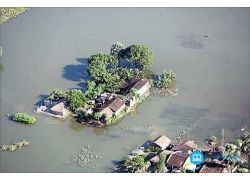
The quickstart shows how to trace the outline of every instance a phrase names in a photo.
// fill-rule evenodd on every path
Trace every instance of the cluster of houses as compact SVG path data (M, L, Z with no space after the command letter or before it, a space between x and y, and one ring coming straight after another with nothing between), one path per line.
M120 90L118 94L112 93L103 93L95 99L87 101L90 106L86 108L78 108L81 110L87 115L92 115L95 113L99 113L107 119L113 116L118 116L125 108L129 108L134 106L139 100L144 98L148 96L150 92L150 81L146 79L136 78L132 78L130 81L122 83ZM41 114L47 115L59 118L63 118L67 117L70 112L67 107L67 102L64 100L57 100L45 99L41 106L35 108L35 112Z
M107 119L113 116L117 116L126 108L128 109L134 106L137 102L146 97L150 94L150 89L151 85L149 80L145 79L136 78L132 78L130 81L122 83L119 93L115 94L116 93L103 93L95 99L88 102L88 104L93 105L86 109L84 111L86 115L90 115L94 113L98 113L102 116L104 116L106 120Z
M209 150L201 151L204 155L205 159L204 163L197 165L193 164L190 159L190 154L194 151L198 149L198 145L193 142L195 141L186 140L182 140L176 145L171 144L171 140L164 135L158 137L152 141L148 141L132 152L128 157L133 157L139 155L146 155L146 162L143 168L137 170L136 172L152 172L152 167L159 163L160 159L161 153L164 153L167 157L164 163L165 167L164 172L167 173L195 172L196 173L230 173L236 171L236 167L232 166L228 164L223 161L222 155L225 150L224 146L219 146L215 148ZM148 152L147 150L149 146L158 148L157 152ZM240 163L247 165L248 160L248 156L242 156L242 162ZM119 166L117 169L120 172L124 172ZM207 162L206 159L211 159L211 161Z

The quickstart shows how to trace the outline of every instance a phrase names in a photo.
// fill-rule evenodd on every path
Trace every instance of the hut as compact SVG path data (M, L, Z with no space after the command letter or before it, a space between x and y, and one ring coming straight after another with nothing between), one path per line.
M105 104L103 108L100 112L102 114L106 115L106 118L108 118L112 116L113 115L118 115L125 107L125 102L119 98L117 97L116 97L112 99L106 103Z
M164 135L157 137L152 143L152 145L154 145L161 148L163 150L167 148L170 144L171 140L167 137Z
M51 107L51 109L50 109L52 114L57 115L64 116L67 111L67 110L65 106L65 102L60 102Z

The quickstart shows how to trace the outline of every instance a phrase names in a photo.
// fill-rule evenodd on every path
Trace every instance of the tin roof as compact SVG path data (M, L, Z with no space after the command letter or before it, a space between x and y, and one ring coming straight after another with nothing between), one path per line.
M192 150L197 148L199 146L193 142L195 141L184 140L186 141L180 141L177 145L177 146L173 148L173 150L185 152L192 151Z
M184 154L180 151L175 151L177 152L173 152L170 156L167 161L167 165L170 166L178 167L179 168L183 166L181 165L183 165L185 161L189 156L188 154Z
M171 141L169 138L164 135L157 137L153 142L153 144L155 144L161 148L163 150L167 148L165 147L168 147Z

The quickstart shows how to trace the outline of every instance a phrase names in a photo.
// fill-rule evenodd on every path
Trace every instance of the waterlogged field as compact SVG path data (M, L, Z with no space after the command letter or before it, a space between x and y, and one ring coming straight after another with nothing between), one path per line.
M114 161L118 160L148 139L152 139L161 134L165 134L173 140L182 129L186 131L185 137L195 140L199 145L204 146L204 140L207 136L214 135L221 139L221 131L225 128L225 139L229 141L240 133L242 128L249 129L250 124L249 81L249 8L82 8L33 8L14 19L1 25L1 37L0 46L3 47L1 79L1 104L0 136L1 144L8 144L25 139L32 144L17 152L0 152L0 172L110 172ZM86 59L91 55L101 51L108 53L112 43L117 41L121 42L126 46L133 44L144 44L152 50L155 57L152 70L156 73L161 73L163 69L170 69L177 74L177 86L179 90L179 97L165 98L151 96L137 108L136 112L124 118L119 124L103 128L93 128L82 126L70 118L63 121L49 117L35 114L33 112L34 105L54 88L70 89L84 87L83 80L86 76ZM29 126L10 121L6 114L16 112L25 112L36 117L36 124ZM80 159L80 164L84 164L82 157L89 157L86 166L82 166L77 163Z

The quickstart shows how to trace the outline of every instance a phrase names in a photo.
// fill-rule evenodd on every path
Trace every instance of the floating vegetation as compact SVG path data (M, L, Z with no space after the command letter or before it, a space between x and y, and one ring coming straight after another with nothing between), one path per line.
M0 24L1 24L11 19L16 17L22 13L24 13L27 9L28 11L28 8L20 7L16 8L0 8L0 15L1 13Z
M90 167L94 169L96 166L91 162L94 162L95 159L100 159L103 157L100 155L96 154L94 150L91 146L92 145L87 145L82 147L80 152L75 155L72 160L68 161L65 162L65 164L76 166L85 167Z
M23 141L19 141L13 144L7 145L2 145L0 149L2 151L7 151L12 152L17 151L22 149L22 147L27 146L31 145L30 144L30 142L25 140L21 140Z
M168 96L178 96L179 92L180 91L176 88L171 88L173 89L167 88L161 88L153 87L152 90L152 94L155 96L163 97Z

